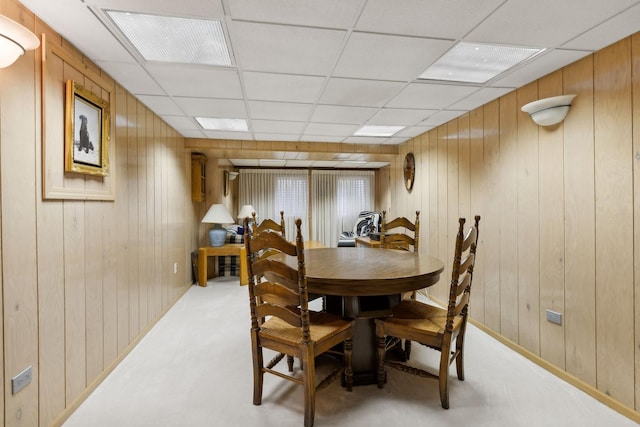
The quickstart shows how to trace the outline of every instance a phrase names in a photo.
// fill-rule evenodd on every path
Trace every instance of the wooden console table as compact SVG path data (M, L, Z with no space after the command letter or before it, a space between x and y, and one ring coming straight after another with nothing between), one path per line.
M246 249L244 243L231 243L216 247L208 246L199 248L198 255L198 284L203 287L207 287L207 261L209 256L225 256L230 255L239 256L240 268L240 284L245 286L248 282L248 274L246 254Z

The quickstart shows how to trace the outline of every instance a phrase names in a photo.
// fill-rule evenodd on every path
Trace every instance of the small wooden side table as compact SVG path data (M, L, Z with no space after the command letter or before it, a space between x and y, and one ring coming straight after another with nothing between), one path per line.
M198 255L198 284L203 287L207 287L207 261L209 256L223 256L232 255L239 256L240 268L240 284L245 286L248 282L248 273L246 255L246 249L244 243L231 243L216 247L208 246L199 248Z

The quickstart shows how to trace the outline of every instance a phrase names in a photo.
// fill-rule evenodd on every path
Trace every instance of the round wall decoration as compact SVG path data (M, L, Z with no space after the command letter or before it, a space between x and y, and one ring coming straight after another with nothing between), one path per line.
M413 153L409 153L405 156L403 169L404 177L404 181L407 191L411 192L414 183L415 175L415 159Z

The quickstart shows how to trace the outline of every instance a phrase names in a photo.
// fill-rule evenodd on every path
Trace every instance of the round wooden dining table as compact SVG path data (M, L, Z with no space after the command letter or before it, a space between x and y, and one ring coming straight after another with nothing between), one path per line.
M429 287L437 283L444 266L442 261L425 253L386 249L357 247L340 247L336 248L322 248L305 250L305 269L309 294L324 295L325 310L355 320L353 344L353 355L354 385L372 384L376 383L375 373L376 363L375 330L375 318L388 316L391 308L401 300L402 293ZM297 258L274 255L294 268L297 269Z

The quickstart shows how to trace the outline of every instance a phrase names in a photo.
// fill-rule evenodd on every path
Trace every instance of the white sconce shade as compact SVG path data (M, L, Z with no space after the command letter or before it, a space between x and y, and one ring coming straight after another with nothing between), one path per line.
M229 172L229 178L230 180L234 180L238 177L239 173L237 172Z
M9 66L28 50L36 49L40 44L39 39L30 31L18 23L0 14L0 68L4 68Z
M529 113L530 116L535 123L541 126L549 126L557 124L564 120L568 112L572 102L576 95L562 95L543 99L526 104L520 109L524 112Z

